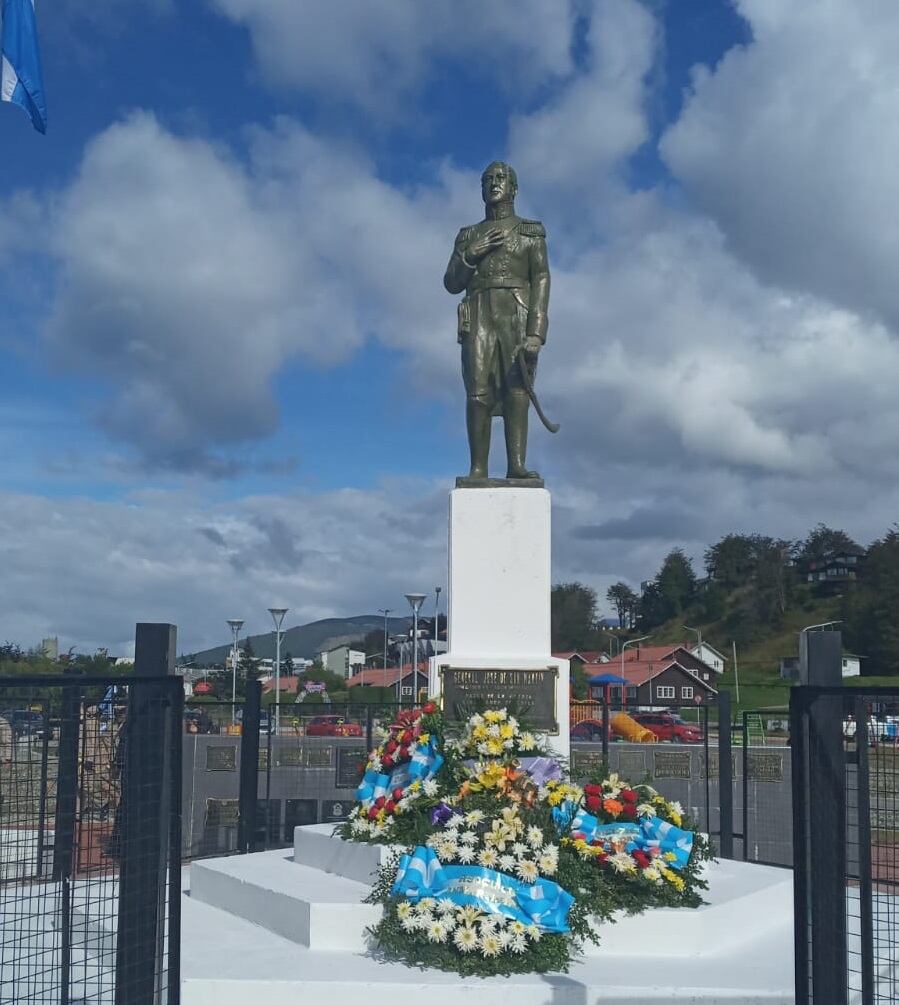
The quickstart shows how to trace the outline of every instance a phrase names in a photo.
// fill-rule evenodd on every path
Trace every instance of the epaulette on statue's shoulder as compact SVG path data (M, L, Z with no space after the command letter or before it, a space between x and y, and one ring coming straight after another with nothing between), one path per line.
M522 219L519 225L519 231L523 236L545 238L546 234L544 226L540 221L532 220Z
M457 236L456 243L467 243L473 236L478 224L471 225L461 228Z

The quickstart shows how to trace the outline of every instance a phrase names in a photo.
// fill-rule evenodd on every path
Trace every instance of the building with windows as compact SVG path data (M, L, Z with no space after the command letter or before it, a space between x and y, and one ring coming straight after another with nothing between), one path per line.
M613 703L621 702L649 707L692 705L702 705L715 702L718 692L714 684L715 670L683 645L641 647L625 650L624 659L613 659L605 665L599 677L611 672L623 678L627 684L609 686L609 697ZM603 697L603 683L594 684L591 678L591 695L598 700Z
M408 663L401 668L362 668L346 682L350 689L363 685L393 689L397 702L416 702L423 692L427 695L428 683L428 662L420 662L417 673L413 673L412 663ZM354 700L350 691L350 701Z
M321 666L323 670L349 679L360 668L365 664L365 653L352 649L344 644L320 653Z

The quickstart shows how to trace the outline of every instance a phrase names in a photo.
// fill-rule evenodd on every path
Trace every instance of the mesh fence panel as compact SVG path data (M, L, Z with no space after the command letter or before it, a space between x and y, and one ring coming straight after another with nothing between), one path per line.
M172 719L181 695L181 681L130 682L78 678L50 685L0 678L0 1003L114 1002L128 992L135 1003L177 1002L178 948L167 927L176 913L181 871L169 857L170 841L178 829L175 777L180 774L180 731ZM149 717L145 724L158 731L158 743L130 744L136 707ZM133 835L146 831L145 848ZM151 776L156 780L142 786L141 779Z

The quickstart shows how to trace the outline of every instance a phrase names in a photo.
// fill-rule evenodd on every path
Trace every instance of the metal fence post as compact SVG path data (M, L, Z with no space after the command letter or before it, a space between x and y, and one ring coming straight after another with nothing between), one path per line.
M125 745L120 809L121 833L118 929L116 943L116 980L115 1005L156 1005L159 999L159 980L164 932L165 876L168 870L170 833L167 801L172 795L168 731L181 743L182 722L172 723L169 705L171 692L164 677L172 670L175 647L175 626L165 624L137 624L134 672L142 677L130 680L125 734L120 741ZM169 877L172 897L180 896L180 874ZM177 968L179 947L169 944L169 963Z
M261 682L257 680L247 681L245 703L243 709L240 750L241 754L239 789L238 850L242 855L256 850L256 835L258 808L258 772L261 695Z
M604 765L608 766L609 752L610 726L610 711L608 702L603 696L602 705L602 756Z
M858 834L858 870L860 954L862 989L862 1005L873 1005L875 1000L874 916L872 861L871 806L869 745L870 741L868 709L864 700L860 699L855 701L857 786L856 791L856 823Z
M80 689L74 686L63 688L58 753L57 795L55 813L52 877L55 882L71 876L73 856L77 797L78 769L79 717L81 701Z
M721 858L733 859L733 774L731 724L731 696L729 691L721 691L718 695L718 746L719 768L719 851Z
M795 997L796 1005L807 1005L810 1001L810 941L809 881L808 804L809 800L807 735L806 730L807 688L793 687L790 693L790 733L791 757L793 836L794 942Z
M749 780L748 776L749 752L748 713L743 710L741 719L742 737L741 762L742 808L742 833L743 851L742 858L744 862L749 861L750 838L749 815Z

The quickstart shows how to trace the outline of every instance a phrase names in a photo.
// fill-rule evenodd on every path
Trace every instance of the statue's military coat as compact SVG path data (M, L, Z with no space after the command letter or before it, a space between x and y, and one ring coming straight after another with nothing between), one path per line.
M513 360L513 352L529 335L545 343L550 282L544 227L538 221L524 220L514 215L500 220L486 220L460 230L444 278L444 285L450 293L466 293L459 306L459 340L462 346L462 366L467 395L498 408L507 389L522 387L519 371ZM485 231L497 227L506 231L505 244L485 256L474 269L465 263L473 260L464 252Z

